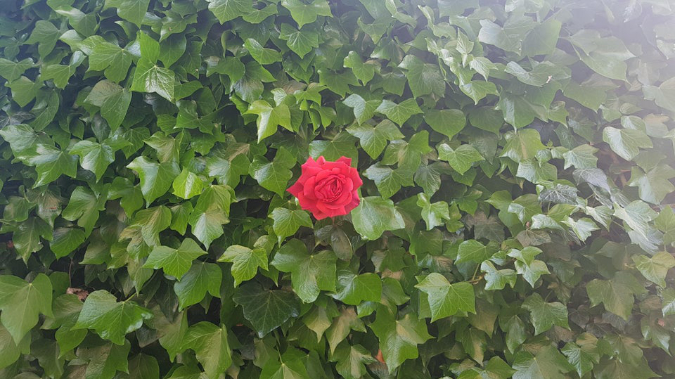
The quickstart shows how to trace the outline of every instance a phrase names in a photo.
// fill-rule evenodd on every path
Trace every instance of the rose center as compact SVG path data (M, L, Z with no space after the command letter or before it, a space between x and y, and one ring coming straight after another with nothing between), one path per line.
M317 198L325 202L331 202L339 198L343 191L343 180L346 178L341 174L336 175L332 175L323 179L316 185L315 189L315 193Z

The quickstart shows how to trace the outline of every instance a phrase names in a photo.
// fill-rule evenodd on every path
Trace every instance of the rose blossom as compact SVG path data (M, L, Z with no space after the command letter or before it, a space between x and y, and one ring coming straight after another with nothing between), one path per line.
M302 208L311 212L317 220L346 214L359 205L360 201L357 190L363 183L356 169L350 166L352 158L342 157L334 162L327 161L321 156L315 161L311 156L302 166L302 173L296 183L286 190L297 197Z

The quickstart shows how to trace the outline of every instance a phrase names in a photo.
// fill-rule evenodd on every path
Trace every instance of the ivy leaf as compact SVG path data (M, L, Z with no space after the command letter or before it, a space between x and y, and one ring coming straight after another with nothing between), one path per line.
M598 364L600 360L600 355L597 344L598 341L596 337L589 333L583 333L577 338L576 343L573 342L569 342L563 347L562 352L567 358L568 362L575 368L580 377L582 377L593 369L594 364Z
M249 38L245 41L244 45L251 55L256 61L262 65L267 65L272 64L276 62L281 61L281 55L278 51L271 49L265 48L258 42L255 39Z
M401 229L405 227L404 221L401 215L396 209L392 201L383 199L380 197L366 197L361 199L360 205L352 211L352 222L356 231L369 240L377 240L385 231Z
M539 150L545 150L545 146L542 144L540 135L535 129L522 129L515 132L507 133L505 137L507 141L502 152L502 157L507 157L518 163L534 158Z
M170 226L172 217L171 211L165 206L159 206L143 210L136 213L131 224L133 226L139 226L144 242L149 246L157 246L161 245L159 237L159 233Z
M126 116L129 106L131 102L132 96L129 90L107 80L104 80L97 83L89 94L85 99L85 103L91 104L100 108L101 116L108 121L109 125L113 131L119 127Z
M415 55L410 54L405 57L398 67L405 69L408 82L414 98L418 98L425 95L434 94L439 97L443 97L445 93L445 81L437 64L429 64L425 63Z
M19 224L14 231L12 238L15 248L24 261L25 263L29 259L32 253L39 251L42 247L40 237L50 240L53 238L53 234L52 229L49 224L37 217L31 217Z
M619 129L612 127L605 127L603 131L603 141L609 144L612 150L618 155L624 159L630 161L638 155L640 148L652 148L652 140L643 132L636 129Z
M542 275L551 273L550 272L545 262L533 258L542 252L540 249L532 246L527 246L521 250L513 249L507 255L516 259L515 266L518 273L522 275L529 284L534 288L536 283Z
M85 377L94 378L113 378L117 371L124 372L129 372L129 364L128 355L132 345L125 339L123 344L119 345L111 343L107 343L92 347L82 347L78 357L88 362Z
M366 329L364 323L357 315L354 307L342 307L339 313L339 316L334 319L326 331L326 338L330 347L331 353L335 353L337 348L340 346L341 342L345 340L352 330L365 333Z
M33 187L36 188L50 183L54 181L64 174L72 178L76 178L77 168L77 158L62 151L58 148L50 145L41 144L37 144L36 150L36 154L26 160L27 165L36 166L38 177Z
M328 291L335 291L335 282L336 262L337 258L333 252L325 250L315 254L309 254L305 245L299 240L293 239L288 242L279 248L272 261L271 264L281 271L291 273L291 279L293 288L297 295L303 302L308 303L315 301L321 290Z
M432 338L428 333L426 324L423 320L419 320L415 315L410 313L405 315L402 319L397 320L394 314L386 307L380 306L377 311L375 321L369 325L380 341L380 347L389 372L392 373L405 361L409 359L416 359L418 356L418 350L417 345L422 344Z
M183 345L183 349L191 349L195 351L197 359L203 367L207 377L211 379L217 378L231 366L232 362L230 348L228 342L227 329L223 327L219 327L210 322L206 322L202 321L190 327L187 332L184 338Z
M377 361L362 345L350 345L346 343L339 345L335 351L331 359L337 362L336 367L337 371L343 378L352 379L358 379L363 377L366 373L366 365L377 362Z
M445 109L443 110L430 110L425 112L424 117L425 121L433 130L446 136L451 139L465 127L466 123L466 118L463 112L457 109Z
M262 187L275 193L282 197L286 189L288 182L292 176L291 168L295 165L295 159L290 152L283 148L280 148L272 162L268 162L263 158L255 158L249 167L249 171L252 177L257 180Z
M564 169L574 166L578 169L592 168L596 168L598 159L595 155L598 151L598 149L587 144L578 146L571 150L563 154L565 162Z
M273 228L274 232L281 241L287 237L295 234L301 226L312 228L313 224L309 215L305 210L291 210L281 207L279 207L274 209L269 216L273 221Z
M335 299L339 300L348 305L358 305L365 301L379 302L381 298L382 288L382 283L380 277L373 273L367 273L358 275L349 270L338 270L337 277L336 293L332 295Z
M99 71L103 71L106 78L112 82L118 83L126 78L130 66L132 62L132 57L130 53L124 49L101 38L93 37L87 40L94 44L88 59L89 65L89 70Z
M163 67L159 67L152 61L146 58L141 58L137 65L134 78L131 87L131 91L151 93L156 93L170 102L173 102L175 81L175 75L173 71Z
M503 290L508 283L512 288L516 285L517 275L513 269L505 269L497 270L492 262L488 261L484 261L481 265L481 271L485 273L485 279L486 281L485 290Z
M475 240L469 240L462 242L459 246L456 263L471 262L480 263L487 260L495 254L498 250L498 246L493 242L487 244L489 245L484 245L480 242Z
M665 279L669 270L675 266L675 258L670 254L666 252L659 252L650 258L644 255L637 255L632 257L637 269L641 272L644 277L656 284L664 288L666 287Z
M361 147L366 151L371 158L375 159L380 155L387 145L388 141L400 139L404 137L399 130L399 128L389 120L384 120L374 127L367 125L353 125L346 129L350 134L358 138L359 138ZM351 95L350 97L355 96L359 96L357 95Z
M80 165L85 169L94 173L98 182L109 166L114 160L114 156L112 148L106 144L101 144L86 140L78 142L70 148L70 154L77 155L80 157Z
M140 27L146 12L147 12L150 0L106 0L105 4L105 8L116 8L118 16Z
M418 199L416 204L422 209L422 216L427 226L427 230L430 230L437 226L445 225L443 220L451 220L448 203L444 201L442 201L431 203L428 196L422 193L417 196Z
M242 306L244 316L253 326L260 338L267 334L281 325L292 317L298 317L300 310L300 305L296 297L291 292L280 290L265 290L258 283L249 282L239 287L235 292L233 299L238 305Z
M375 65L368 62L364 63L361 59L358 53L354 51L350 51L344 59L343 65L347 68L351 68L354 75L364 85L374 78L375 72Z
M252 279L257 273L259 267L265 270L268 270L268 262L267 251L261 247L257 247L253 249L239 245L232 245L227 248L223 254L218 260L220 262L228 262L233 263L231 270L235 287L245 281Z
M185 238L178 249L174 249L166 246L155 246L143 266L144 268L163 269L166 274L173 276L180 280L183 276L191 267L194 260L199 257L206 254L195 241L189 238Z
M85 234L81 229L73 228L56 228L53 232L53 237L49 247L57 258L65 257L66 256L78 248L85 240Z
M411 186L413 185L411 175L412 173L401 168L393 169L387 166L383 166L378 163L371 166L365 171L364 176L375 182L376 185L381 196L386 199L390 198L400 190L402 185Z
M165 194L171 186L175 178L180 172L180 170L177 163L173 161L158 163L151 160L144 156L139 156L126 166L137 172L140 179L141 190L147 205L151 204L154 200Z
M314 48L319 47L319 35L316 31L307 29L301 31L288 24L284 23L281 25L279 38L286 41L288 47L300 57L301 59ZM321 1L323 0L316 0Z
M603 303L606 310L615 314L627 321L631 315L634 302L634 294L642 294L646 291L633 275L627 272L620 271L610 280L605 280L595 279L587 284L586 288L592 307Z
M497 88L494 83L486 81L470 81L459 86L460 90L467 96L473 100L476 106L480 100L484 98L489 94L495 95L499 95Z
M468 144L460 145L457 149L453 149L447 144L443 143L438 147L439 153L439 159L447 161L454 170L463 175L465 173L472 167L474 163L484 160L480 153L472 146Z
M204 181L197 175L191 172L185 167L178 176L174 179L172 187L173 187L173 193L177 196L184 199L189 199L202 193L204 188Z
M26 41L25 44L33 44L38 43L38 54L43 58L50 54L54 48L56 43L58 40L61 33L52 23L46 20L38 20L35 24L35 26L30 36Z
M469 282L450 283L443 275L436 273L431 273L414 287L427 294L428 301L432 317L431 322L454 315L459 311L470 312L475 313L475 297L473 287Z
M377 107L376 111L386 116L392 121L401 126L413 115L423 113L417 104L416 99L408 99L398 104L386 99L381 102L381 104Z
M201 302L208 293L215 297L220 297L220 287L222 279L222 272L218 265L213 263L207 263L199 261L193 263L185 275L183 275L180 281L175 282L173 287L179 302L179 310L182 310L189 306Z
M220 23L223 24L238 17L246 15L254 11L252 0L208 0L208 8L217 18Z
M294 130L291 122L291 114L287 104L281 104L275 107L270 106L269 103L263 100L256 100L248 108L247 114L254 114L258 115L256 122L258 129L258 142L276 133L278 125L290 130Z
M382 101L380 100L366 100L358 94L351 94L342 102L346 105L351 108L353 108L353 112L357 122L363 127L368 126L362 124L371 119L374 115L376 110ZM352 128L356 126L352 126Z
M19 343L15 343L11 335L7 329L0 324L0 353L0 368L4 368L16 362L22 354L28 354L30 351L30 339L26 338Z
M318 16L325 16L330 17L332 16L329 5L325 0L314 0L308 4L304 3L299 0L282 0L281 5L290 11L292 17L298 25L298 28L302 28L306 24L310 24L316 21Z
M43 274L38 274L33 281L29 283L15 276L9 275L0 276L0 310L2 311L0 319L4 327L11 336L15 345L20 346L24 337L38 322L40 313L53 318L52 307L52 285L48 277Z
M531 315L531 319L535 328L535 335L538 335L548 330L555 325L568 329L569 329L567 308L562 303L558 302L546 303L539 294L535 293L527 298L523 304L523 308L527 309Z
M92 192L89 188L81 187L76 187L73 191L67 206L62 213L62 217L67 220L72 221L78 220L77 225L85 229L85 234L89 235L92 231L99 217L99 212L105 209L106 196L98 196Z
M2 58L0 58L0 76L4 77L9 83L21 77L22 74L29 68L33 67L34 63L32 59L28 58L22 60L18 62L16 62Z
M152 317L152 313L148 310L138 305L132 301L118 302L115 296L104 290L99 290L90 293L85 302L73 330L82 329L92 329L102 338L110 341L117 345L124 345L126 342L125 335L139 329L142 325L144 320L148 320Z
M675 187L670 181L675 175L675 169L668 165L664 164L660 164L645 173L639 167L633 167L631 171L631 177L628 185L632 187L638 187L640 198L645 201L655 204L660 204L667 195L675 191Z
M513 367L516 371L513 375L513 379L565 379L565 374L573 369L562 354L555 348L551 346L545 346L539 350L534 357L530 352L522 351L517 354L514 359Z

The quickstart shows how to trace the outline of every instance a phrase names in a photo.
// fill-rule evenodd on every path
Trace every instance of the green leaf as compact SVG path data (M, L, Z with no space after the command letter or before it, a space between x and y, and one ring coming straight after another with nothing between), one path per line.
M481 265L481 271L485 273L485 279L486 281L485 290L501 290L505 288L508 283L512 288L516 285L517 275L513 269L505 269L497 270L492 262L488 261L484 261Z
M451 220L448 203L444 201L442 201L431 203L427 195L420 193L417 197L418 199L416 204L423 210L421 214L427 226L427 230L431 230L435 227L444 225L444 220Z
M279 207L274 209L269 216L273 221L273 228L274 232L280 240L284 239L295 234L301 226L312 228L313 224L309 215L305 210L291 210L281 207Z
M19 225L14 231L12 238L15 248L24 261L28 261L32 253L39 251L42 247L40 237L50 240L53 238L52 234L52 229L49 224L36 217L30 217L29 219Z
M100 179L107 169L110 164L114 162L114 154L112 148L106 144L101 144L87 140L83 140L78 142L70 148L70 154L77 155L80 157L80 164L83 168L92 172L95 174L97 181Z
M343 378L352 379L358 379L363 377L366 373L366 365L367 365L377 362L370 352L360 345L350 345L346 343L339 345L331 359L337 362L336 367L337 371Z
M414 98L418 98L425 95L433 94L440 97L444 96L446 87L444 78L437 64L429 64L424 62L415 55L407 55L398 67L405 69L408 82Z
M298 28L302 28L306 24L310 24L316 21L318 16L325 16L330 17L332 16L329 5L325 0L313 0L308 4L304 3L299 0L282 0L281 5L290 11L292 17L298 25Z
M430 110L425 112L424 118L426 122L433 130L446 136L451 139L465 127L466 123L466 118L464 114L461 110L453 109L445 109L441 110Z
M210 208L202 211L196 209L190 214L189 223L192 228L192 234L201 242L205 245L207 249L208 249L212 242L224 234L223 225L229 223L229 219L226 212L222 209L218 208Z
M148 0L106 0L105 5L106 8L116 8L118 16L140 27L149 5L150 1Z
M335 295L331 295L336 299L348 305L358 305L365 301L379 302L381 298L382 288L381 278L373 273L367 273L358 275L348 270L339 270L337 273L337 283Z
M273 162L267 162L262 158L255 158L248 169L252 177L257 180L262 187L275 193L282 197L286 189L288 182L292 176L291 168L295 165L295 158L285 149L278 150Z
M77 225L85 229L85 234L89 235L93 229L99 217L99 211L105 210L105 200L106 202L105 196L97 197L90 189L83 187L76 187L72 193L68 204L62 214L63 218L70 221L78 220Z
M258 129L258 142L276 133L279 125L289 130L293 130L293 127L291 123L291 114L287 105L283 104L273 107L267 102L263 100L255 100L249 107L247 114L254 114L258 115L256 122Z
M582 377L593 369L594 364L598 364L600 360L600 355L597 344L598 340L596 337L589 333L583 333L577 338L576 343L570 341L563 347L562 352L567 358L568 362L575 368L580 377Z
M230 347L228 343L227 329L222 326L218 327L212 323L202 321L190 327L185 335L183 343L183 348L191 349L195 351L197 360L200 362L208 378L213 379L217 378L231 366L232 362Z
M398 104L385 99L377 108L376 111L383 114L392 121L401 126L413 115L423 113L414 99L408 99Z
M560 21L556 20L554 17L550 17L532 29L527 35L522 44L522 53L528 56L545 55L553 53L556 47L562 25Z
M459 311L476 313L475 298L473 286L469 282L450 283L443 275L436 273L431 273L418 283L415 287L426 294L431 312L431 321L433 322L443 318L455 315Z
M34 63L32 59L28 58L22 60L18 62L16 62L2 58L0 58L0 76L4 78L9 82L19 79L26 70L33 67Z
M130 371L128 367L129 363L128 356L131 346L129 342L125 340L122 345L108 343L91 347L82 347L78 358L88 361L85 378L113 378L117 371L124 372Z
M278 249L271 264L281 271L291 273L291 278L293 289L301 300L307 304L316 300L321 290L328 291L335 291L336 262L337 258L334 253L328 250L324 250L315 254L308 253L307 248L300 240L292 239Z
M484 245L480 242L475 240L468 240L462 242L459 246L456 263L467 262L471 262L480 263L487 260L495 254L498 250L498 246L493 242L487 244L489 245Z
M26 41L25 44L33 44L38 43L38 54L43 58L50 54L54 48L61 34L59 30L51 22L44 20L38 20L35 24L35 26L30 36Z
M549 303L544 301L539 294L535 293L527 298L523 304L523 308L527 309L530 313L532 322L535 328L535 335L538 335L548 330L555 325L568 329L569 329L567 308L561 302L555 302Z
M531 246L527 246L521 250L513 249L507 255L516 259L515 264L517 273L522 275L529 284L534 288L536 283L542 275L551 273L550 272L545 262L533 258L542 252L541 249Z
M235 292L233 299L238 305L242 306L244 316L253 326L260 338L267 334L281 325L292 317L296 317L299 315L300 307L298 300L291 292L280 290L265 290L259 284L251 282L241 286Z
M63 174L72 178L76 178L77 168L77 158L68 154L60 149L50 145L41 144L37 144L36 151L36 155L32 156L26 160L26 164L36 167L38 176L33 188L36 188L50 183L56 180Z
M631 177L628 185L632 187L638 187L640 198L645 201L655 204L660 204L667 195L675 191L675 187L670 181L675 175L675 169L668 165L664 164L660 164L646 172L634 166L631 171Z
M265 270L268 270L268 260L267 251L261 247L257 247L253 249L239 245L232 245L227 248L223 254L218 260L220 262L228 262L233 263L231 270L235 287L245 281L252 279L257 273L259 267Z
M142 210L137 212L134 217L131 223L131 226L139 226L141 231L142 237L145 243L149 246L160 246L159 233L170 226L172 217L171 212L166 206L160 206Z
M515 132L507 133L505 137L507 141L501 156L510 158L514 161L519 163L522 161L531 159L535 157L538 151L543 150L546 148L541 142L541 138L537 130L531 129L523 129Z
M9 275L0 276L0 309L2 312L0 316L0 320L7 331L11 336L16 346L20 346L24 337L31 329L37 325L40 313L53 318L52 307L52 285L48 277L43 274L38 274L33 281L29 283L15 276Z
M598 151L598 149L587 144L585 144L576 147L569 151L564 153L563 155L565 162L564 169L567 169L573 166L578 169L591 168L596 168L598 159L595 155Z
M147 205L151 204L154 200L165 194L171 186L176 176L178 176L180 171L177 163L172 161L159 163L150 160L144 156L139 156L126 166L137 172L140 179L141 190Z
M277 62L281 61L281 53L275 50L263 47L260 43L255 40L251 38L247 38L244 45L251 55L256 61L262 65L268 65Z
M173 102L175 81L174 72L166 68L159 67L152 61L146 58L141 58L138 62L131 87L131 91L152 93L156 93L171 102Z
M480 153L472 146L468 144L460 145L457 149L453 149L447 144L444 143L438 146L439 155L439 159L447 161L454 170L463 175L465 173L472 167L474 163L484 160Z
M513 375L513 379L566 379L565 374L573 369L562 354L555 348L551 346L545 346L538 351L534 357L530 352L522 351L517 354L514 359L513 367L516 371Z
M85 103L95 105L101 109L101 116L105 118L112 130L118 129L125 117L132 98L131 93L127 90L107 80L103 80L96 84L85 100Z
M326 331L326 338L329 344L331 352L335 353L341 342L345 340L352 331L366 332L365 326L362 320L357 315L354 307L342 307L339 313L329 325Z
M179 310L182 310L189 306L196 304L202 301L207 293L215 297L220 297L220 289L222 278L222 272L218 265L213 263L207 263L198 261L193 263L185 275L183 275L180 281L175 282L173 287L179 302Z
M361 125L372 118L374 115L376 110L380 104L382 100L370 100L366 101L364 98L357 94L352 94L346 98L343 103L353 109L354 115L359 125ZM365 127L369 125L362 125Z
M206 254L195 241L189 238L185 238L177 250L166 246L155 246L143 266L145 268L163 269L166 274L173 276L180 280L190 269L194 260L199 257Z
M246 15L254 11L252 0L208 0L208 8L217 18L220 23L223 24L238 17Z
M65 257L78 248L85 240L85 234L81 229L73 228L58 228L53 231L53 238L49 245L51 250L57 258Z
M189 199L202 193L204 189L204 181L197 175L191 172L185 167L178 176L174 179L172 187L173 187L173 193L177 196L184 199Z
M675 111L675 78L671 78L664 81L659 87L651 86L647 85L643 87L644 94L647 99L654 100L657 105L663 108L667 109L671 111Z
M418 350L417 345L422 344L432 338L428 333L426 324L423 320L419 320L415 315L410 313L405 315L402 319L397 320L394 314L390 312L388 308L382 306L378 308L375 322L369 325L380 341L380 347L389 372L392 373L405 361L409 359L416 359L418 356Z
M37 95L39 91L42 86L42 82L38 80L34 82L22 75L19 79L15 80L10 83L7 83L4 85L12 89L12 100L18 104L19 106L24 107L30 103Z
M301 31L288 24L285 23L281 25L279 38L286 41L288 47L301 58L302 58L314 48L319 47L319 34L313 30L303 30ZM319 2L323 0L315 0Z
M375 72L375 65L369 62L364 63L358 53L354 51L350 51L344 59L343 65L347 68L351 68L354 75L364 85L365 85L374 78Z
M652 148L652 140L643 132L636 129L617 129L613 127L605 127L603 130L603 141L609 144L612 150L621 157L629 161L636 157L640 151L640 148Z
M400 213L396 209L392 201L383 199L380 197L366 197L361 199L359 206L352 211L352 222L356 231L364 237L370 240L376 240L386 231L402 229L406 226Z
M620 271L610 280L606 280L594 279L585 286L592 306L603 303L606 310L615 314L626 320L630 318L634 302L634 294L642 294L646 291L633 275L627 272Z
M666 287L665 279L669 270L675 266L675 258L670 254L666 252L658 252L654 256L650 257L643 255L632 256L632 258L637 268L645 278L664 288Z
M0 369L7 367L16 362L22 354L28 354L30 349L30 338L23 339L19 344L15 343L11 335L7 329L0 324Z
M126 342L125 335L139 329L142 325L144 320L148 320L152 317L152 313L148 310L131 301L118 302L115 296L104 290L98 290L89 294L85 301L73 330L82 329L92 329L102 338L110 341L117 345L124 345Z
M133 358L129 360L129 376L132 377L153 378L152 379L160 377L160 370L159 365L155 357L140 353Z
M93 37L86 41L91 41L93 47L88 59L89 65L89 70L99 71L103 71L106 78L114 83L118 83L126 78L128 70L132 62L132 57L129 52L119 46L106 41L101 38Z
M473 100L476 106L480 100L484 98L489 94L495 95L499 95L497 88L494 83L486 81L471 81L461 85L459 87L462 92Z

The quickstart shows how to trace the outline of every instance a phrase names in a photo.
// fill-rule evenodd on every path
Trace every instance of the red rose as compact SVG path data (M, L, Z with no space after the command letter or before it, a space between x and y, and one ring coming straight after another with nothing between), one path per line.
M326 161L324 157L319 157L316 161L310 157L302 166L302 173L296 183L286 190L297 197L302 208L311 212L317 220L346 214L359 205L360 201L357 190L363 183L356 169L350 166L351 158L342 157L334 162Z

